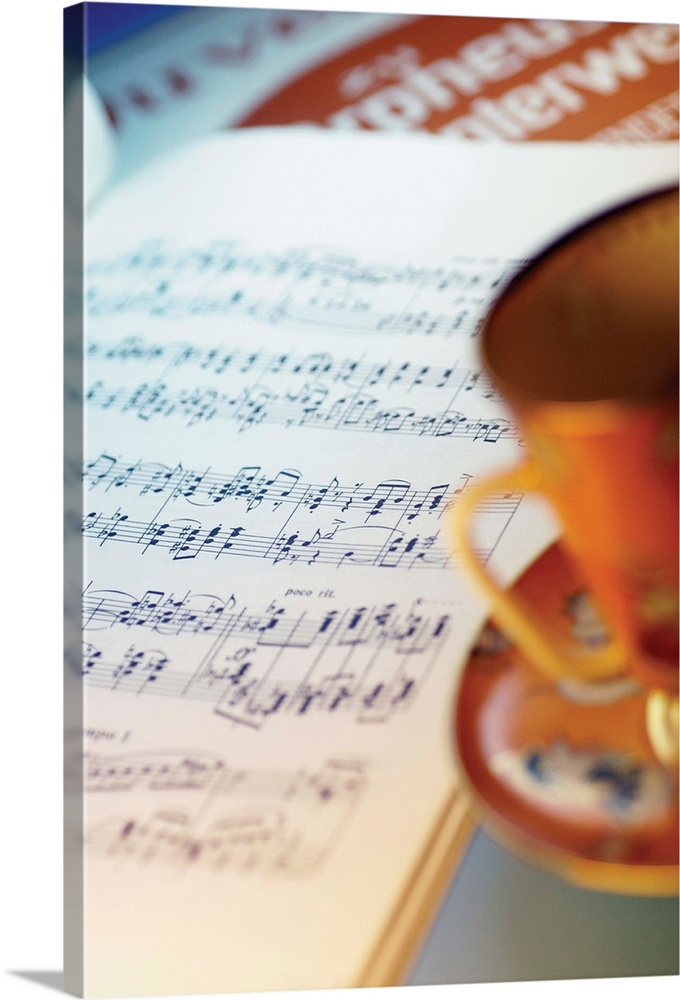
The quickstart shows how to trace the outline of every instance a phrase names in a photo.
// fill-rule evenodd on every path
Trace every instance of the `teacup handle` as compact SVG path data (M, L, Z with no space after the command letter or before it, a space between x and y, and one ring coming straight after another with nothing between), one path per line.
M604 650L576 652L566 649L564 638L551 632L539 618L529 604L501 586L480 562L471 542L469 531L477 508L482 500L494 493L540 491L540 468L529 458L518 466L471 484L462 492L453 510L453 531L465 569L482 594L491 602L493 619L523 651L532 662L551 678L557 680L569 679L583 681L603 680L621 673L626 660L623 648L616 639L612 639Z

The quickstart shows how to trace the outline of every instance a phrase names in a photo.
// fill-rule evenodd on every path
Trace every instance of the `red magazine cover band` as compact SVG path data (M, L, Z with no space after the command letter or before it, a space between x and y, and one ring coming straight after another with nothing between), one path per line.
M598 139L610 141L672 140L678 137L678 25L611 23L591 21L536 20L435 16L424 16L373 38L311 69L278 91L236 124L247 126L310 122L337 128L393 130L423 130L460 137L508 140L553 140Z

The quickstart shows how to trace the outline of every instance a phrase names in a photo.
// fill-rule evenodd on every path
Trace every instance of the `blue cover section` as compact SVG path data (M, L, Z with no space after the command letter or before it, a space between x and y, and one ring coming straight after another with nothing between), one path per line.
M96 54L152 25L171 17L187 9L185 6L167 5L104 3L85 3L65 9L64 26L64 47L66 52L77 56L81 56L81 26L84 21L86 53L90 56Z

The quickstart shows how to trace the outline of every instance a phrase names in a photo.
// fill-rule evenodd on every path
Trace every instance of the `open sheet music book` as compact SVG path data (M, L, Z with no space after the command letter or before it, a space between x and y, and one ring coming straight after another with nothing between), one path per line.
M461 577L447 529L448 512L476 474L514 459L523 445L477 363L475 338L487 305L537 246L600 209L677 176L675 147L466 143L434 136L345 134L293 128L245 131L214 137L180 151L105 196L86 222L83 496L83 731L66 730L67 792L77 797L80 754L84 750L84 817L66 828L67 850L83 835L84 988L86 997L387 985L401 980L472 828L452 757L450 727L457 678L486 613ZM553 537L554 526L515 494L494 497L480 513L478 546L508 580ZM80 958L67 954L67 978L78 981ZM77 672L67 668L67 696Z

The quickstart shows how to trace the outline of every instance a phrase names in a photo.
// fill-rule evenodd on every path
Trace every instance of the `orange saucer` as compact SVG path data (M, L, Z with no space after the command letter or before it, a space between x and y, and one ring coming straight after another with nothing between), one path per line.
M536 669L489 621L478 637L461 678L454 716L454 748L478 807L482 824L512 850L580 885L607 891L653 895L673 895L678 892L678 776L676 767L664 765L655 754L647 736L646 714L647 692L625 676L597 683L553 682ZM606 639L605 628L559 545L549 547L513 586L514 593L525 598L568 637L587 650Z

